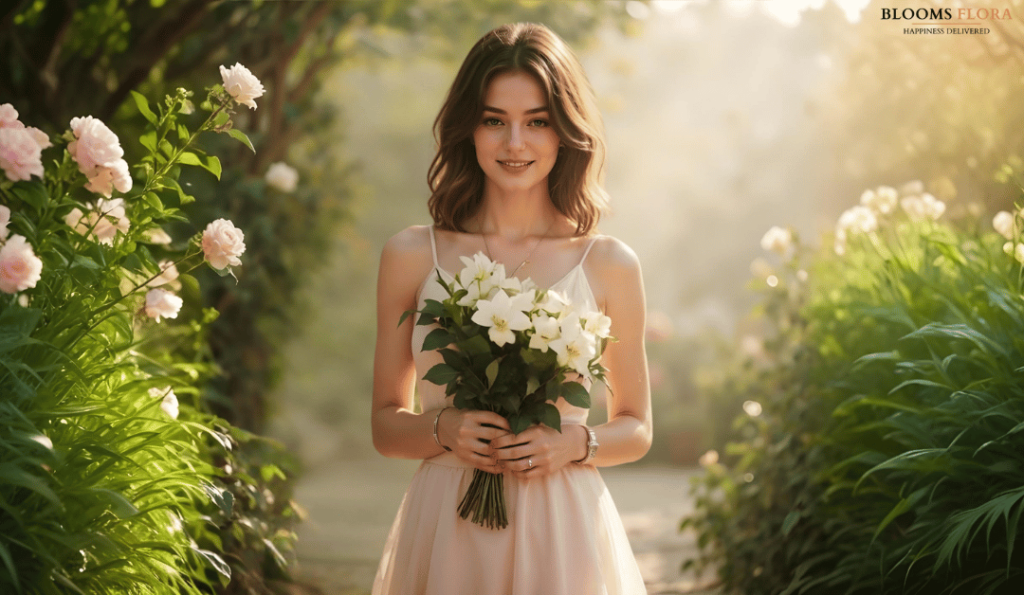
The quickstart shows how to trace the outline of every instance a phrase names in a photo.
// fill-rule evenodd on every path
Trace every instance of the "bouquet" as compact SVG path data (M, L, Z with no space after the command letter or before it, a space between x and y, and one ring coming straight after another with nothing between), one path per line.
M579 380L605 380L605 370L598 361L609 338L611 319L598 311L583 311L557 291L540 289L531 281L506 276L504 267L478 252L472 258L460 257L465 267L449 285L438 273L438 279L450 297L442 301L427 299L422 310L405 311L399 325L409 316L418 313L417 325L438 325L425 338L422 351L438 350L445 361L430 368L423 379L445 387L456 408L496 412L508 420L512 433L518 434L536 422L561 431L560 412L554 404L560 396L574 406L590 408L590 393ZM478 470L459 506L460 517L493 529L508 526L503 487L503 476Z

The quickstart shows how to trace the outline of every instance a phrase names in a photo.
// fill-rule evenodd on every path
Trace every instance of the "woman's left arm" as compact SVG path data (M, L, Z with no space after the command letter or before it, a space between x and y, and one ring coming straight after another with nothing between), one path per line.
M592 253L588 273L596 282L592 283L606 315L611 318L611 334L616 340L608 343L601 360L607 371L607 379L610 389L608 397L608 422L592 428L595 432L599 446L597 453L588 463L597 466L612 466L639 460L650 450L653 428L647 359L645 350L646 302L640 263L632 249L618 239L608 238L598 243ZM586 432L577 427L583 437L580 458L586 454Z
M596 466L612 466L639 460L649 451L653 435L648 371L644 340L646 323L646 302L640 265L636 254L625 244L615 238L605 238L595 246L585 266L588 277L605 314L611 318L611 334L616 340L608 343L601 360L607 371L606 378L611 389L608 399L608 422L593 427L599 446L596 455L587 463ZM525 478L547 475L587 455L587 432L582 425L564 425L561 434L546 426L534 425L517 436L509 434L491 441L499 464Z

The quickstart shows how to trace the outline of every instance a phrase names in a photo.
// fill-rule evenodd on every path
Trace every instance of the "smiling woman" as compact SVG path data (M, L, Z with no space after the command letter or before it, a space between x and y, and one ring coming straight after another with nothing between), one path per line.
M438 151L428 175L432 194L428 203L435 225L410 227L391 238L382 252L378 282L372 425L375 448L388 457L423 459L392 525L373 587L374 595L472 593L476 595L523 595L541 593L635 595L646 590L616 507L596 467L638 461L650 448L652 428L647 365L644 349L645 299L639 263L633 251L618 240L594 232L607 201L599 179L605 153L600 120L582 68L565 43L545 26L515 23L489 32L469 51L435 123ZM508 342L534 342L512 332L533 320L514 321L516 310L504 287L523 287L529 280L583 312L602 312L592 320L610 320L603 328L564 323L537 341L554 351L583 333L615 336L600 357L610 383L607 424L587 427L588 410L555 394L560 430L538 423L514 434L509 420L491 410L459 409L444 387L426 381L427 372L442 361L441 352L421 350L431 325L399 320L407 310L423 310L428 300L443 301L454 270L471 279L474 261L501 268L502 285L478 289L478 313L492 306L473 322L498 327L490 338L499 348ZM508 521L485 527L460 516L460 499L479 471L502 476ZM415 412L414 389L422 408Z

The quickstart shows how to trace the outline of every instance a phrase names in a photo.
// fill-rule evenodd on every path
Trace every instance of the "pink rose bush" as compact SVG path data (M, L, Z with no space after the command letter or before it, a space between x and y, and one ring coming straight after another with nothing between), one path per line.
M111 246L118 232L126 235L130 227L130 223L126 216L123 199L100 199L85 214L76 206L65 218L65 223L81 235L88 235L100 243Z
M68 144L68 151L79 166L79 170L89 179L86 189L109 198L114 187L121 192L129 192L132 187L132 181L118 137L101 121L90 116L72 118L70 125L76 139Z

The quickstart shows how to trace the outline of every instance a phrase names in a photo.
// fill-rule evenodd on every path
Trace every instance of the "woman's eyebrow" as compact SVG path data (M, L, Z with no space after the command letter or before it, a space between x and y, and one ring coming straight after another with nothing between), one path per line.
M487 111L505 115L507 112L502 109L484 105L483 107L483 111ZM526 114L530 114L549 111L547 106L542 106L540 107L533 108L525 111Z

